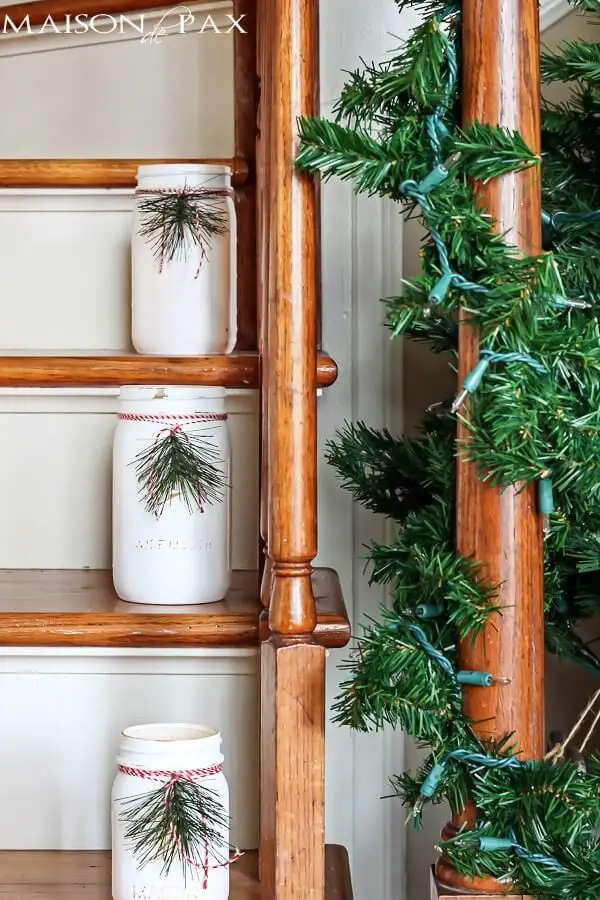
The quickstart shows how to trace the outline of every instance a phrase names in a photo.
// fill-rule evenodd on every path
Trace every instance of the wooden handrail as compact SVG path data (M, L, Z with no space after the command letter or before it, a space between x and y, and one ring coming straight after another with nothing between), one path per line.
M136 172L139 165L179 163L200 164L229 165L233 172L232 183L236 186L241 186L247 181L249 172L248 161L239 157L218 159L65 159L0 159L0 188L133 188L136 183Z
M465 708L478 734L485 739L510 736L525 758L541 757L544 747L543 539L534 490L518 486L501 491L480 482L475 465L462 462L458 465L457 546L462 555L480 560L491 582L498 585L501 614L494 615L477 641L464 641L460 653L460 668L483 671L508 679L509 684L485 688L465 688ZM464 77L463 108L466 122L481 121L520 131L530 148L540 153L540 49L538 0L462 0ZM491 214L499 231L508 233L510 241L529 254L541 253L541 189L539 169L532 169L495 180L478 189L482 206ZM442 884L468 894L506 893L507 886L488 878L465 880L442 859L436 868ZM479 334L463 320L459 331L459 379L461 383L479 360ZM454 826L474 822L472 809ZM468 440L468 431L460 425L458 440Z
M268 155L269 145L267 137L270 133L270 106L259 98L258 113L259 124L256 163L262 175L257 186L257 231L258 243L257 280L258 342L261 376L260 457L260 498L259 525L260 537L259 550L261 555L259 564L261 580L260 589L261 602L266 609L269 605L271 585L271 564L268 545L269 497L268 460L269 402L268 389L268 304L269 290L267 270L269 223L269 206L267 194L266 174L268 170ZM262 86L270 84L270 56L265 33L264 14L257 24L257 62ZM264 617L269 616L265 609Z
M257 113L258 97L256 47L256 0L234 0L233 15L237 19L243 16L247 34L236 32L234 36L235 148L236 157L244 160L251 174L236 193L237 234L244 239L238 239L237 254L237 271L238 297L251 297L251 302L238 306L238 329L237 346L241 349L257 349L257 235L255 162L257 131Z
M15 23L23 21L28 16L31 28L40 27L49 17L56 24L79 15L85 15L89 17L96 15L118 15L164 8L168 9L171 5L168 0L37 0L37 2L28 2L0 7L0 21L4 22L7 15Z
M295 171L294 162L298 147L298 116L316 114L315 90L318 74L318 0L262 0L259 27L261 46L261 161L258 171L263 237L268 242L263 272L267 319L263 332L263 361L267 356L267 367L263 374L263 389L267 395L268 556L271 562L269 600L270 638L261 646L261 895L270 900L325 900L324 806L325 651L314 642L315 605L311 582L312 563L317 551L317 516L316 473L317 468L315 362L317 337L318 251L316 190L313 180Z

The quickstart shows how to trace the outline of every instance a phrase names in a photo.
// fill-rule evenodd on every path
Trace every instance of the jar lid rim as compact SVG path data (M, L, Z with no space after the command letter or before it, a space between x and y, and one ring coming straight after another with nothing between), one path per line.
M204 399L209 400L225 398L227 393L225 388L216 386L172 385L158 385L154 386L142 385L121 385L119 391L119 399L124 400L137 400L141 401L179 399Z
M143 742L149 745L185 744L217 738L220 743L220 733L212 727L193 723L150 723L125 727L121 732L121 737Z
M137 178L151 176L184 174L193 175L225 175L232 176L233 172L232 167L224 164L192 163L174 163L170 164L154 164L140 165L137 170Z

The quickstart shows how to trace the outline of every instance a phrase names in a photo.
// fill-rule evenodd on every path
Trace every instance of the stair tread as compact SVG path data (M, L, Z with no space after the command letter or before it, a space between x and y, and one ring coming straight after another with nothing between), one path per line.
M33 646L246 647L255 646L259 639L259 618L262 608L258 594L258 572L239 569L233 573L232 585L225 600L210 604L187 606L150 606L126 603L118 599L113 587L111 572L107 570L5 570L0 570L0 646ZM313 583L318 609L318 623L315 636L326 647L344 647L350 636L350 627L337 574L332 569L315 569Z
M0 897L12 900L72 900L111 900L111 872L110 853L102 851L2 851L0 855ZM347 853L343 847L329 845L326 849L326 867L327 879L326 900L352 900ZM251 900L260 897L260 886L257 875L257 852L251 851L232 867L231 876L230 900Z

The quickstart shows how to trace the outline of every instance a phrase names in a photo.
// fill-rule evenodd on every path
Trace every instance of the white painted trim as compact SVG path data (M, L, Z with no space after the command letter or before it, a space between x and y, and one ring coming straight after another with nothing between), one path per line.
M71 189L13 188L11 189L0 189L0 213L18 213L43 212L76 214L92 213L121 213L132 215L134 189Z
M50 676L66 674L103 675L140 675L249 676L258 676L258 651L229 648L215 649L180 649L175 656L172 650L113 648L69 648L5 647L0 650L0 675L13 674L46 674Z
M62 414L67 415L76 414L113 414L117 412L119 388L81 388L71 389L49 388L0 388L0 414ZM231 415L247 415L254 416L258 410L258 390L237 391L227 391L226 400L227 413ZM35 351L30 352L35 356ZM94 351L89 351L92 356Z
M541 30L543 31L557 22L569 14L572 10L567 0L542 0L540 11L540 20Z
M372 198L355 196L350 185L334 180L322 186L323 208L322 233L323 269L323 337L325 349L336 359L340 372L337 384L326 394L319 412L320 441L330 437L345 421L362 419L376 427L401 428L401 373L395 362L399 341L393 346L383 322L385 311L379 298L397 293L402 273L402 222L395 205ZM391 730L363 735L329 724L327 751L327 839L348 846L353 873L353 885L355 900L405 900L406 838L401 804L380 799L389 793L389 776L402 771L404 736ZM386 540L386 522L353 503L349 493L341 491L335 473L319 458L320 562L338 568L354 634L359 634L366 615L377 616L379 605L387 601L387 590L370 586L364 568L364 544L372 539ZM321 5L321 83L322 113L327 116L346 78L343 70L354 69L362 55L369 59L384 59L390 48L390 35L405 37L415 20L405 15L399 19L395 0L373 0L368 4L349 3L345 0L329 0ZM346 674L337 667L348 651L332 654L328 670L328 698L336 697Z

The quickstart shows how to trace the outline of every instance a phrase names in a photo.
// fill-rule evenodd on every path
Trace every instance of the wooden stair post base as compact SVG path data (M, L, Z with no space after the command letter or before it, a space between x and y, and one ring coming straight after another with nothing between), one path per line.
M325 666L326 650L315 643L273 635L261 647L261 841L260 856L261 896L266 900L325 900L324 801Z
M457 900L458 897L462 900L534 900L531 897L520 894L492 893L470 893L468 890L462 891L446 887L436 878L434 866L431 870L430 881L431 888L430 895L430 900Z

